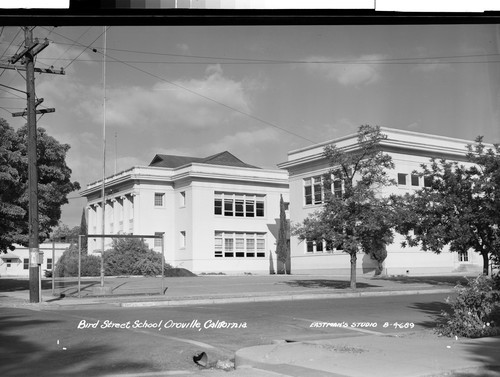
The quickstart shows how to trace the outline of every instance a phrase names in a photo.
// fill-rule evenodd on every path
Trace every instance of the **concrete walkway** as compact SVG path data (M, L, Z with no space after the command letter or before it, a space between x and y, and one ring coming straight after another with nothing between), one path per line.
M225 377L260 377L283 376L311 377L326 376L381 376L385 377L432 376L464 377L469 376L500 376L500 337L477 339L459 339L439 337L431 331L400 333L396 336L368 333L346 338L289 343L285 342L242 349L235 353L235 370L230 372L219 370L202 370L189 376ZM0 307L22 307L36 310L73 309L94 307L98 308L113 307L177 306L224 303L315 299L320 298L330 298L453 292L453 286L462 276L430 277L402 277L386 279L363 276L358 277L358 289L350 290L347 277L307 275L245 275L241 276L209 276L165 278L166 290L165 295L140 296L131 294L123 288L127 285L107 278L106 283L114 285L113 295L104 297L53 297L50 290L43 291L43 302L38 304L29 303L29 292L25 290L3 291L0 278ZM142 374L144 376L156 376L187 375L167 372Z

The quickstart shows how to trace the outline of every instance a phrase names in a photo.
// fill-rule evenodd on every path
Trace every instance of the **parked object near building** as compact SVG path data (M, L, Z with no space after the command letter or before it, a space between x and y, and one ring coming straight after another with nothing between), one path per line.
M206 158L166 155L156 155L148 166L137 166L105 178L104 234L121 234L148 235L164 233L164 246L166 262L175 267L182 267L197 273L269 272L269 254L275 247L279 224L280 194L288 201L288 186L287 173L282 170L262 169L245 163L227 151ZM88 234L102 234L102 180L89 184L81 194L87 198ZM89 238L88 253L100 252L102 248L100 239ZM161 252L161 239L150 241L145 239L154 250ZM105 249L112 239L107 239Z
M380 142L382 152L391 156L395 166L389 173L398 184L382 188L381 195L400 194L417 190L428 183L425 177L420 177L412 172L420 170L421 164L429 164L430 157L468 164L466 156L466 145L473 142L453 138L381 127L381 132L388 137ZM290 219L292 223L300 223L311 213L320 209L325 199L324 176L329 173L331 167L324 153L325 146L334 144L339 148L349 151L357 148L357 133L290 152L287 161L277 166L289 172L290 196ZM439 274L456 272L471 273L480 273L482 264L481 257L472 251L460 254L450 252L446 249L439 255L416 248L401 248L402 237L396 234L394 242L387 247L387 257L384 263L384 272L393 275ZM291 237L291 259L294 272L330 273L348 275L350 266L349 255L341 250L331 248L327 242L301 241L296 237ZM357 267L359 273L373 273L378 265L369 256L361 254L358 258ZM341 181L333 178L332 191L335 195L340 195L343 189Z

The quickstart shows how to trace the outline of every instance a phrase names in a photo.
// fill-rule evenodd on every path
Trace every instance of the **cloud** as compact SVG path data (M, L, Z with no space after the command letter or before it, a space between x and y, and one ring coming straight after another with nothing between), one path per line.
M190 129L204 129L214 127L229 117L234 117L239 111L247 113L251 111L250 94L255 88L251 81L236 81L226 77L219 65L207 67L204 77L198 79L178 80L169 82L160 82L150 88L137 86L125 88L121 87L111 88L107 91L106 117L110 125L121 127L135 127L146 124L150 127L182 127Z
M343 60L318 56L314 56L306 59L312 63L307 64L307 70L313 74L320 75L330 80L335 81L345 86L352 86L369 85L378 82L381 78L382 65L378 64L371 64L367 61L374 60L379 60L385 58L381 55L372 54L374 55L363 55L357 58L344 59Z

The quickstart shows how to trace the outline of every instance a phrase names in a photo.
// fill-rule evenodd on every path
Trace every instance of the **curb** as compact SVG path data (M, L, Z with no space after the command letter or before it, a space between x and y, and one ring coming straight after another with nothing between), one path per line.
M299 300L326 299L346 298L369 297L380 297L385 296L408 295L431 294L449 293L454 292L453 288L448 289L420 290L398 291L357 292L343 293L317 294L310 294L278 296L258 296L246 297L224 298L193 299L179 300L156 301L142 302L123 302L118 305L122 307L151 307L174 306L182 306L202 304L204 305L213 304L245 303L262 302L296 301Z
M40 303L19 302L5 303L0 303L0 307L23 308L38 310L52 310L63 309L67 307L80 306L94 306L105 305L110 307L119 308L162 307L173 307L182 306L242 303L273 302L324 299L331 299L390 296L410 295L433 294L450 293L454 292L454 288L446 288L444 289L395 290L364 292L311 293L309 294L266 295L226 297L222 298L218 297L201 298L171 299L148 301L134 301L126 302L117 300L103 301L92 300L90 301L76 300L64 303L60 302L49 303L45 301Z

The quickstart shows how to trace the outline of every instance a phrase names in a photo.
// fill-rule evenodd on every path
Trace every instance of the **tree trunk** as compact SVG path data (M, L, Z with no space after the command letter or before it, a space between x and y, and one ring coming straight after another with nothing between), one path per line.
M351 270L350 285L351 289L356 289L356 269L357 253L354 251L353 250L350 254L351 256L350 260L351 266Z
M483 258L483 275L488 276L489 274L489 261L488 252L483 250L482 252L481 250L481 254Z

